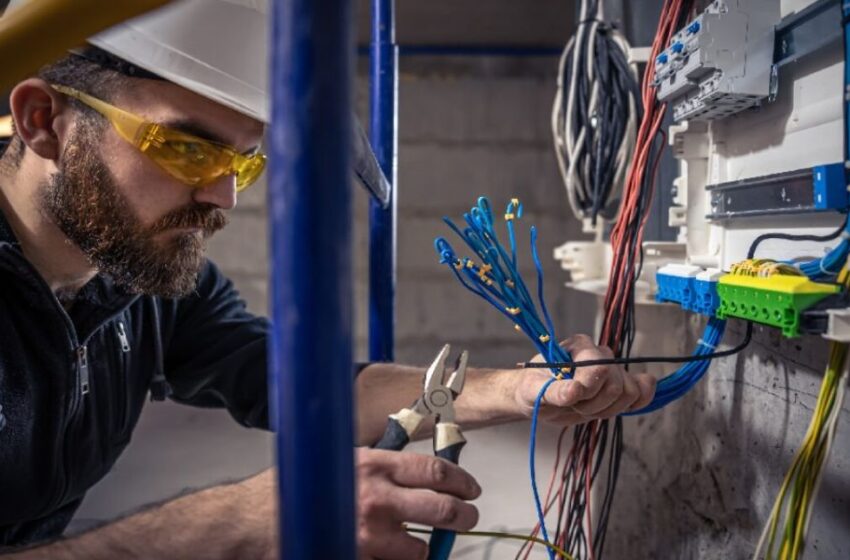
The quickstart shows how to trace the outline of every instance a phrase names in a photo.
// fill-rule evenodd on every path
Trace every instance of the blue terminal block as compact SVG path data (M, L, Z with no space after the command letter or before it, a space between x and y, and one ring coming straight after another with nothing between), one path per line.
M678 54L682 52L684 48L684 44L678 41L674 43L673 44L670 49L673 53Z
M814 207L819 210L844 210L848 208L848 192L845 182L844 174L845 172L843 163L835 163L833 164L817 166L812 168L813 175Z
M701 28L701 25L699 21L693 21L687 28L687 34L692 35L698 33Z
M701 267L683 264L668 264L658 270L656 274L656 280L658 289L656 295L656 301L675 303L688 310L695 310L695 288L694 284L695 278L702 271Z
M667 54L668 53L663 52L657 56L656 61L659 64L665 64L668 62L669 58Z
M694 279L694 290L693 307L692 311L712 317L716 316L716 312L720 304L720 300L717 288L719 278L725 273L717 269L708 269L698 274Z

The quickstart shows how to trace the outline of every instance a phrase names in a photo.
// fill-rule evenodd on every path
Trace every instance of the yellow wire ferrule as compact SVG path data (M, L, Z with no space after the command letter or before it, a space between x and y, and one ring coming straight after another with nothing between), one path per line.
M521 313L521 309L518 307L512 307L514 308L508 307L507 306L506 311L512 315L518 315Z
M545 343L549 341L550 340L550 336L548 334L544 334L539 336L539 340L543 343Z
M504 217L506 221L510 221L516 218L514 213L506 213Z

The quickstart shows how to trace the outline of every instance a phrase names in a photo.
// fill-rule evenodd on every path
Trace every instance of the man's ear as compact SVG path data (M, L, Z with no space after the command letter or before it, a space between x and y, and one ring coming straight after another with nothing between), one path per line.
M25 145L41 158L56 161L61 153L61 140L70 129L72 122L72 112L64 95L56 91L46 81L36 78L31 78L17 84L10 94L10 107L16 130Z

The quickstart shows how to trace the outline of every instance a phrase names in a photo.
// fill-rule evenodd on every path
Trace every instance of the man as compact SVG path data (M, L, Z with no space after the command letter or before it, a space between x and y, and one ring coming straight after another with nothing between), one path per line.
M275 516L271 473L188 495L74 538L57 541L88 489L107 473L128 442L148 393L191 405L225 407L243 426L268 427L265 344L269 323L248 313L230 282L203 255L205 239L226 225L226 212L235 206L237 188L246 188L262 159L257 154L264 131L261 112L204 87L196 87L154 63L140 66L116 55L115 42L95 40L78 50L16 85L9 98L16 134L0 160L0 492L0 547L31 547L9 551L12 559L192 558L266 558L275 558ZM405 521L464 531L476 525L477 512L469 502L482 491L464 470L432 456L356 449L358 493L358 547L362 558L425 558L427 545L403 531ZM563 425L609 416L648 404L655 390L652 377L627 375L619 368L596 367L577 372L575 380L555 383L548 391L541 417ZM544 371L469 370L466 387L456 404L459 423L467 429L529 417L536 393L550 375ZM374 364L364 368L357 377L358 442L367 446L382 434L388 413L407 405L421 392L422 370L390 364ZM565 343L578 360L611 355L587 337L576 336ZM211 157L222 158L215 169L206 164ZM194 26L204 29L205 19L198 15ZM207 15L214 3L207 0L202 7Z

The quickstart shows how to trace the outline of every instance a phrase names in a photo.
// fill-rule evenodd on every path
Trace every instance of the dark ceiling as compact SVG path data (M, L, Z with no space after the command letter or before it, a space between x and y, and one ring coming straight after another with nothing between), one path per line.
M396 0L397 43L401 45L453 46L472 47L484 46L563 47L572 32L576 2L572 0ZM370 39L371 0L358 0L358 44L367 45Z
M562 47L572 32L576 1L572 0L396 0L397 41L400 45L447 46L476 47L483 46ZM369 44L371 24L371 0L357 0L358 45ZM9 0L0 0L0 14L4 10Z

